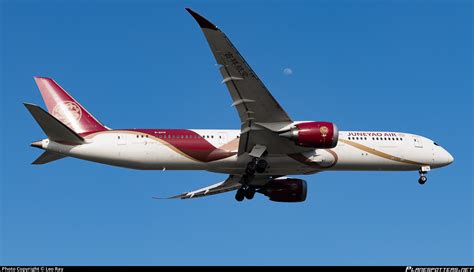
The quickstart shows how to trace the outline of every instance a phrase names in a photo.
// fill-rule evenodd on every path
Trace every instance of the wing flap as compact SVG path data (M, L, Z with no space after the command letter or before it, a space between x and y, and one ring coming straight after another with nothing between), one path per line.
M240 179L231 175L224 181L202 188L193 191L187 192L174 196L166 198L152 197L158 199L187 199L207 196L216 194L223 193L238 189L242 186L239 182Z

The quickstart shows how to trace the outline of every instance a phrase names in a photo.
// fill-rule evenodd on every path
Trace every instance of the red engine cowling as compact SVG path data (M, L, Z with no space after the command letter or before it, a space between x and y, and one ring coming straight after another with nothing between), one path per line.
M304 123L300 123L294 126L288 131L281 133L280 136L288 138L294 141L298 145L306 147L320 148L324 149L336 147L338 140L338 130L337 126L333 123L327 122L306 122Z
M305 201L307 194L307 185L304 180L298 179L289 178L287 179L277 179L273 180L266 184L263 190L263 194L269 197L270 201L283 202L301 202Z

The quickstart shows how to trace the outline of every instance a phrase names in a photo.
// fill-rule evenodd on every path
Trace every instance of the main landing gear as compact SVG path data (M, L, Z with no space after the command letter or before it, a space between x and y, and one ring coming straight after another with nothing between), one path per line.
M236 195L235 194L235 199L240 202L244 200L244 198L246 198L250 200L253 199L254 195L255 195L256 191L255 187L245 185L238 189Z
M256 173L264 173L268 165L267 161L263 159L256 158L254 157L247 165L245 172L246 173L242 178L242 187L238 189L236 193L235 198L239 202L244 200L244 198L253 199L256 192L256 188L254 186L250 186L249 183L252 179Z
M253 158L247 165L246 170L246 174L249 175L254 175L256 171L258 173L263 173L266 169L268 165L267 161L263 159Z
M429 170L430 172L430 166L422 166L420 170L419 171L420 176L418 180L418 183L422 185L426 183L427 179L426 175Z

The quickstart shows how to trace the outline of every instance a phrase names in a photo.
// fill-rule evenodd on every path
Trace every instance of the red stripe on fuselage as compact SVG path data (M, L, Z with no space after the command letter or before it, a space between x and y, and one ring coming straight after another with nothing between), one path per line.
M123 132L130 132L134 134L141 133L150 136L156 140L160 140L165 142L192 158L202 162L209 162L226 158L234 155L238 152L232 152L217 148L210 143L200 135L192 130L180 129L123 129L118 130L114 130L103 132L82 133L81 136L87 136L96 133L96 134L116 132L118 133Z

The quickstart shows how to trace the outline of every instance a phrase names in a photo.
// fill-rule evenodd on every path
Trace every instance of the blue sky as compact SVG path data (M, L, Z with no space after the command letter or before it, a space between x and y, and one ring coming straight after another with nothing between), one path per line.
M122 1L113 4L109 1L41 1L1 1L1 157L0 264L120 265L356 265L473 264L473 158L472 1L357 1L228 1ZM274 203L259 195L252 201L236 202L232 193L188 201L155 201L152 196L166 196L220 181L224 175L195 171L140 171L116 168L68 158L41 167L29 165L41 152L28 146L30 142L43 138L43 134L21 103L30 102L44 105L33 79L35 75L53 77L102 122L113 128L239 128L239 121L204 37L194 20L183 8L190 6L223 29L293 119L334 121L342 130L381 130L411 132L436 140L456 158L451 166L430 172L428 183L420 187L417 172L329 172L303 177L310 184L307 202L297 204ZM292 74L282 72L291 68Z

